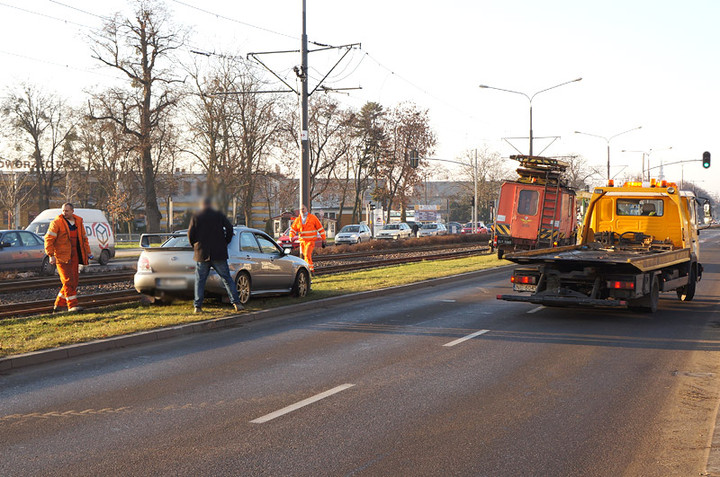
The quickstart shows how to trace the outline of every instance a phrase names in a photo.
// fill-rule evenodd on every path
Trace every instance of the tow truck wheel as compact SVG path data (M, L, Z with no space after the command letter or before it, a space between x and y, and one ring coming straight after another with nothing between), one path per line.
M653 277L653 278L649 294L634 301L628 308L633 311L640 312L653 313L657 311L659 302L659 283L657 277Z
M697 275L695 267L693 266L690 271L688 284L676 290L678 299L685 302L690 301L694 298L695 292L696 291Z
M497 251L497 255L498 259L502 259L504 255L504 251L502 249L498 249Z

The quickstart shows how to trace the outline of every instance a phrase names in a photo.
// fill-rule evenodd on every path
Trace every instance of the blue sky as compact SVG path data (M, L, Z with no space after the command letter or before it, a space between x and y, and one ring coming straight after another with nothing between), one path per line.
M720 140L717 133L720 96L718 67L720 2L708 1L481 1L352 1L308 0L309 38L326 43L362 42L363 50L355 52L331 83L336 86L360 86L364 89L336 98L354 107L373 99L389 105L409 99L429 109L439 140L436 156L454 159L467 149L485 145L507 155L515 152L499 138L527 135L528 102L520 96L477 88L480 83L529 93L581 76L582 81L539 95L534 102L535 136L562 136L545 152L550 155L581 153L599 167L604 167L606 152L604 140L572 134L576 130L608 136L642 124L642 128L612 141L613 174L626 164L626 171L640 171L640 155L619 152L623 149L639 150L673 148L669 151L653 153L652 162L699 159L704 149L716 153L715 164L708 172L695 163L685 166L685 176L720 194ZM0 53L4 66L0 72L0 88L28 80L68 96L72 102L82 102L82 90L113 82L113 73L94 64L83 38L87 29L0 5ZM190 44L204 49L245 54L249 51L296 48L297 40L217 18L169 0L165 3L177 23L191 28ZM198 7L292 36L299 35L300 0L274 2L206 0L182 0ZM4 3L90 26L99 26L101 20L46 0L0 0ZM124 1L65 0L61 2L102 16L128 7ZM316 78L334 61L336 53L312 55L311 62ZM291 56L276 59L274 66L288 74L299 58ZM680 180L678 166L665 169L667 178ZM525 152L525 140L517 144ZM545 146L538 140L536 152Z

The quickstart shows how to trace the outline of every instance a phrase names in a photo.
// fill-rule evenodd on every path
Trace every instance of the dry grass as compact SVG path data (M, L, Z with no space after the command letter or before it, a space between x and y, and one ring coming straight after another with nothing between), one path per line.
M186 301L164 306L156 305L132 305L109 307L80 314L45 315L21 319L0 321L0 357L152 329L230 315L234 313L230 306L208 300L204 307L206 313L202 315L192 314L192 302ZM301 300L291 297L278 297L250 300L246 311L255 311L305 301L405 284L497 266L509 263L498 259L493 255L481 255L474 257L437 261L427 261L327 276L314 279L311 294Z

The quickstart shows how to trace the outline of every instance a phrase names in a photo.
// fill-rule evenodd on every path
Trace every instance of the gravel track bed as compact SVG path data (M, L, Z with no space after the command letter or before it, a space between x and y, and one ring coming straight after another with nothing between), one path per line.
M487 247L480 245L468 247L458 247L432 251L404 252L392 253L374 257L361 257L344 260L331 260L323 261L318 264L318 270L323 266L335 266L403 258L411 258L434 255L440 253L477 250L479 253L487 249ZM52 299L56 296L61 286L59 278L58 277L56 287L40 290L30 290L22 292L15 292L0 294L0 305L14 303L33 302L31 301ZM79 295L85 295L130 289L134 286L132 281L125 281L107 284L93 285L83 285L79 286L78 291ZM120 269L107 267L107 271L117 272ZM93 270L93 274L102 272Z
M0 305L4 305L14 303L21 303L42 300L54 299L61 287L59 277L55 288L48 289L30 290L22 292L16 292L0 294ZM132 281L126 281L114 283L95 285L82 285L78 287L78 295L87 295L97 293L103 293L130 289L134 286Z

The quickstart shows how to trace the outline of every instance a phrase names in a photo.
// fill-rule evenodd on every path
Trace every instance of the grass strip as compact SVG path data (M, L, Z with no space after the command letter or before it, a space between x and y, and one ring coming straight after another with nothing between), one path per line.
M232 308L215 300L206 299L204 306L205 314L194 315L191 301L177 301L171 305L122 305L90 310L80 314L66 314L44 315L0 321L0 357L45 349L202 320L217 318L234 314ZM248 312L351 293L407 284L429 279L442 277L504 265L510 262L497 259L495 255L483 255L459 259L426 261L319 277L314 279L311 293L303 299L288 297L275 297L252 299L245 308Z

